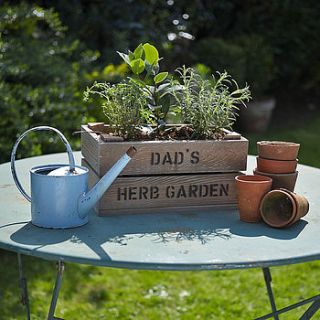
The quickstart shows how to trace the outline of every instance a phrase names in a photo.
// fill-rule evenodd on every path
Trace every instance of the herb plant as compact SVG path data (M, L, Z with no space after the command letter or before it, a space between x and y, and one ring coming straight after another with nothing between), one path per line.
M137 130L141 127L152 120L152 112L144 107L147 105L147 96L140 89L137 84L130 82L122 82L117 84L99 83L95 82L90 88L87 88L84 94L84 100L87 102L92 95L96 95L101 102L102 107L108 123L112 125L115 134L122 136L128 140L131 140L137 138Z
M192 68L181 67L177 71L181 80L181 89L178 91L173 91L176 105L180 113L182 122L190 124L193 130L192 138L197 139L214 138L216 134L220 134L223 129L231 129L236 119L237 112L240 104L244 104L251 99L249 87L239 88L237 82L226 72L214 74L211 80L204 79Z
M179 89L178 85L173 87L167 78L169 73L167 72L160 72L159 63L160 60L158 51L155 47L148 43L141 44L132 52L130 51L126 54L119 52L118 53L123 60L128 64L134 76L129 78L131 82L137 84L146 96L148 101L147 107L152 111L152 116L158 127L158 132L165 123L170 110L171 102L170 96L174 91Z
M248 86L240 88L227 72L218 73L209 80L204 78L192 68L183 67L177 70L179 80L165 71L160 72L159 64L160 60L158 50L147 42L138 46L133 52L118 53L132 71L132 75L118 84L96 83L85 91L85 100L89 100L92 95L97 96L109 123L114 128L114 132L122 136L126 139L155 138L165 139L172 138L213 139L221 137L223 128L231 128L235 120L239 106L251 98ZM177 114L183 125L179 127L166 124L169 114Z

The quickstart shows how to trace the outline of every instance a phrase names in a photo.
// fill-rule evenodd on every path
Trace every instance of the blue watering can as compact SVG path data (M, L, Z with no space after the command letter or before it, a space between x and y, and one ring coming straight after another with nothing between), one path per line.
M58 130L52 127L46 126L39 126L28 130L21 135L17 140L13 148L11 155L11 169L14 181L18 189L27 200L31 202L31 220L34 225L46 228L70 228L85 225L88 221L88 215L90 211L131 159L137 150L131 146L127 151L113 166L89 192L87 189L89 170L85 167L75 165L74 157L69 143L63 134ZM30 171L31 181L31 196L28 195L21 185L17 176L15 165L15 159L18 146L21 141L29 132L42 130L49 130L57 133L66 146L69 160L69 165L63 164L52 164L33 167Z

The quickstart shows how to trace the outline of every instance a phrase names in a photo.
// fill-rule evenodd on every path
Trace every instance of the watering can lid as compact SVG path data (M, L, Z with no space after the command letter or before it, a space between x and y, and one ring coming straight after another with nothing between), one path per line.
M77 167L73 170L70 170L70 166L62 166L64 167L60 167L50 172L49 172L48 176L72 176L82 174L87 172L87 171L81 168Z

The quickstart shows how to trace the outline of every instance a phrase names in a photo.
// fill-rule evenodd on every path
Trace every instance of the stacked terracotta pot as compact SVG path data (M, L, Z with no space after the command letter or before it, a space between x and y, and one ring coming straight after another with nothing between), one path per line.
M298 174L296 170L298 160L297 157L300 145L296 143L273 141L263 141L257 143L258 147L257 167L254 171L254 175L241 175L236 177L236 182L240 220L247 222L258 222L262 219L270 226L277 228L289 227L306 215L309 210L309 204L306 198L293 192Z
M254 174L257 175L266 176L272 178L272 189L284 188L290 191L294 191L295 184L297 179L298 173L296 169L298 161L297 158L300 144L288 142L276 141L262 141L257 143L258 152L257 163L257 167L254 171Z

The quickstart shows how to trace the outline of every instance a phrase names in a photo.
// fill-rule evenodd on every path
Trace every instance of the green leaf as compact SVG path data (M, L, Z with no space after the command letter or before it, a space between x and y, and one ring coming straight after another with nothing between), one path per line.
M147 43L143 45L143 47L145 55L145 59L148 63L152 65L158 62L159 58L159 54L157 49L153 46L148 43Z
M136 59L135 54L134 56L134 52L133 54L129 49L128 54L130 62Z
M166 114L165 115L169 112L171 104L169 103L171 102L170 99L162 99L162 105L161 109L162 113Z
M136 59L141 58L144 50L143 47L142 43L141 45L140 43L139 45L134 51L134 55Z
M152 95L154 95L156 91L156 87L154 86L148 86L148 90L150 91Z
M152 67L146 60L145 62L145 69L147 72L148 77L152 72Z
M155 91L160 92L167 89L167 88L171 86L171 83L163 83L165 84L161 84L158 88L157 86L157 90Z
M137 75L143 72L145 68L145 64L143 60L140 58L138 59L137 59L130 61L130 66L134 74L138 74Z
M153 63L152 70L152 74L154 75L158 74L159 70L159 65L160 64L156 63L154 65Z
M167 78L168 74L168 72L162 72L158 74L154 77L154 82L157 84L162 82Z
M117 52L122 59L129 65L130 65L130 60L128 55L120 52L118 50Z
M145 87L145 83L141 80L140 79L136 79L129 77L130 81L131 82L140 87Z

